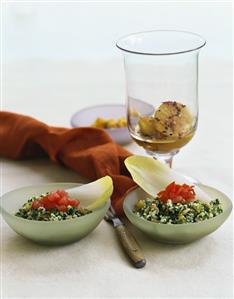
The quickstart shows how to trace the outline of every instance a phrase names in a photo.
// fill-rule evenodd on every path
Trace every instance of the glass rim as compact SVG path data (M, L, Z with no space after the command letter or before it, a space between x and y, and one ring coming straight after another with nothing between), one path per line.
M135 54L143 55L160 56L182 54L199 50L200 49L206 45L206 41L204 37L196 33L188 31L178 30L152 30L148 31L144 31L132 33L123 36L118 39L115 45L119 49L125 52ZM164 33L162 32L173 33L180 33L196 37L200 39L201 40L200 44L195 47L191 47L191 48L179 51L176 51L160 52L154 51L156 52L139 51L130 49L126 47L121 46L121 42L125 39L135 36L138 36L150 33L161 33L159 32Z

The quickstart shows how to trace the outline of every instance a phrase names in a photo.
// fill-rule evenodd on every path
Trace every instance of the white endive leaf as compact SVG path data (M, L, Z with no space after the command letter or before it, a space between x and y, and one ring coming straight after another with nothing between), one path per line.
M186 184L191 185L191 181L189 181L186 177L170 168L166 165L150 157L138 156L131 156L125 159L125 164L131 175L134 181L145 191L150 195L154 197L161 191L165 189L170 183L174 182L178 184ZM196 194L196 198L205 201L210 201L211 199L207 193L206 193L197 186L195 186L194 190Z
M105 204L112 194L113 190L113 183L111 177L107 176L106 176L88 184L84 184L84 185L69 189L66 190L71 198L79 200L81 204L81 206L89 209L92 210L98 209L100 207L104 204Z

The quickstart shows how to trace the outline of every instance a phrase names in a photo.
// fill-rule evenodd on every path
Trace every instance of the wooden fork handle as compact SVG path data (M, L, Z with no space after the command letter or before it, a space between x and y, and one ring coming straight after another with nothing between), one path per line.
M142 268L145 266L146 262L145 258L139 245L136 240L133 236L128 230L125 225L120 225L116 227L117 233L121 243L126 253L129 257L137 269L138 268Z

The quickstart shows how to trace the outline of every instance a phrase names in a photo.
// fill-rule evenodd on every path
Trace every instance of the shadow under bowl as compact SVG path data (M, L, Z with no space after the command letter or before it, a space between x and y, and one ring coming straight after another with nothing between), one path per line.
M104 105L91 106L83 109L77 112L72 116L71 121L71 126L75 128L80 127L90 127L94 123L97 118L111 119L112 118L116 120L122 117L126 117L126 106L121 104L102 104ZM116 128L104 129L116 143L121 144L129 144L132 140L127 127L122 128Z
M100 223L107 211L110 205L110 199L108 202L98 209L89 214L74 219L59 221L40 221L24 219L14 215L30 197L59 189L67 189L81 185L76 183L51 183L47 184L43 184L16 189L5 194L1 197L0 210L5 221L15 232L24 237L40 244L53 245L60 245L74 242L79 240L89 234Z
M226 195L219 191L214 188L200 184L197 184L200 188L209 194L211 198L216 199L217 197L220 201L224 212L215 217L210 219L195 223L181 224L164 224L151 222L139 217L133 212L136 202L140 199L145 199L150 197L145 191L138 187L129 193L125 198L123 206L125 214L132 224L151 238L160 242L169 243L179 244L191 242L199 239L213 232L221 226L226 220L230 214L232 209L232 202Z

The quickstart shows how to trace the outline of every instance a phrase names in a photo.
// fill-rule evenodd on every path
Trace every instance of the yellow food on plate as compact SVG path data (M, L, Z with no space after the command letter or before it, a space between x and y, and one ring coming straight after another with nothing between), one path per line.
M112 118L111 119L107 119L101 118L98 117L91 126L97 128L107 129L116 128L122 128L127 126L127 121L125 117L122 117L116 120Z

